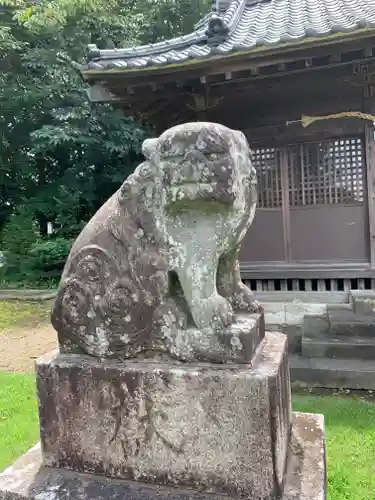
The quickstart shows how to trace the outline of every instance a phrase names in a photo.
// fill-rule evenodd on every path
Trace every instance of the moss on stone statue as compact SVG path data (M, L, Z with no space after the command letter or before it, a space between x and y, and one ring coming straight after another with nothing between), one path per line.
M196 212L203 215L221 214L225 214L230 211L230 207L227 205L214 200L205 201L205 200L178 200L167 205L166 209L167 215L180 215L184 213L192 213Z

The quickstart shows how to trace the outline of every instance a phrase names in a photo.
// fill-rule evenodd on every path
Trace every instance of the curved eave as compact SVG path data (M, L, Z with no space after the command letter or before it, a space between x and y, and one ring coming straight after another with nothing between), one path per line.
M278 43L265 45L257 45L245 50L236 49L229 53L211 55L197 59L192 58L187 61L177 62L139 68L91 68L81 65L76 66L84 78L89 81L90 77L119 74L127 75L131 78L144 75L155 74L163 74L173 71L174 73L196 69L203 68L212 63L223 63L230 62L237 58L242 59L249 57L250 60L262 59L283 54L288 54L316 47L334 45L354 40L358 40L370 38L375 35L375 28L369 28L355 29L347 32L334 33L327 35L303 37L282 43Z

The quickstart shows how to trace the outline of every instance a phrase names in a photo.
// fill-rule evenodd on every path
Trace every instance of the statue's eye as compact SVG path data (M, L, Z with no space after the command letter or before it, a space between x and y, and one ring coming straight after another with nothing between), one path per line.
M162 143L160 147L160 151L161 153L165 153L169 151L170 151L172 146L170 141L166 141Z

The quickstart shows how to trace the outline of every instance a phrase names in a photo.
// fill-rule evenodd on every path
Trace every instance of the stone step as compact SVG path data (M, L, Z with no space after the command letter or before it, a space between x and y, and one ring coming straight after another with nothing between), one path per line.
M353 307L352 303L343 303L341 304L327 304L327 312L328 314L333 313L339 313L342 311L352 311L353 313Z
M303 319L303 336L307 336L311 338L322 339L326 338L329 334L329 327L328 316L306 314Z
M324 304L332 304L349 303L349 292L330 291L322 292L312 291L308 292L296 291L257 291L253 290L254 294L259 301L263 303L270 302L293 303L304 303L309 304L313 303Z
M335 311L331 310L328 314L329 328L329 337L366 337L375 338L375 317L367 316L361 316L352 311L347 310Z
M294 387L311 387L334 388L345 388L361 390L375 390L375 361L370 361L343 359L313 358L305 358L295 355L290 355L289 357L291 380Z
M322 317L326 315L327 308L326 304L293 302L289 303L273 302L264 302L265 319L267 328L273 330L279 330L281 325L297 325L302 326L305 314Z
M312 338L305 336L302 339L301 351L303 357L310 358L338 358L364 360L375 360L375 339L358 337L340 337L320 339Z
M375 319L375 291L369 290L365 291L361 290L362 291L351 291L350 296L351 301L353 306L353 309L355 313L361 316L366 316L371 317Z

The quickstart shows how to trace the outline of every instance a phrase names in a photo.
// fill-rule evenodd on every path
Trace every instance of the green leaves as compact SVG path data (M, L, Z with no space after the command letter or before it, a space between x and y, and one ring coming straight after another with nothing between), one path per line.
M101 49L153 42L192 31L194 23L208 10L209 0L38 0L0 0L0 234L6 222L10 221L3 233L3 243L6 247L14 241L21 248L31 248L17 239L18 232L22 232L34 242L46 239L47 222L52 222L55 229L54 237L75 238L82 227L102 204L113 194L141 160L141 144L148 133L131 118L125 118L122 111L109 105L93 105L88 99L85 86L72 63L85 61L87 44L96 43ZM17 262L25 261L24 255L17 261L17 250L13 248ZM22 216L28 224L27 228L22 227ZM21 206L23 216L15 215Z

